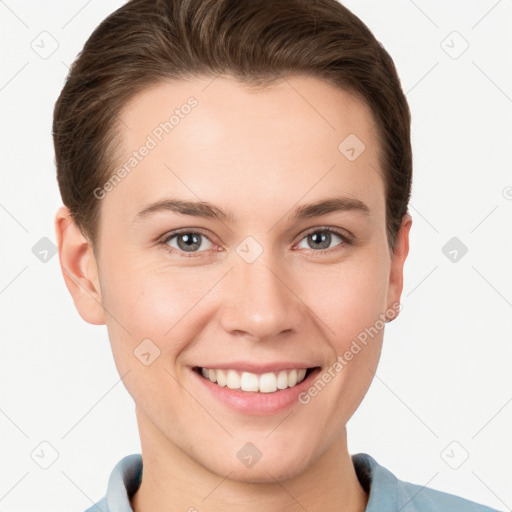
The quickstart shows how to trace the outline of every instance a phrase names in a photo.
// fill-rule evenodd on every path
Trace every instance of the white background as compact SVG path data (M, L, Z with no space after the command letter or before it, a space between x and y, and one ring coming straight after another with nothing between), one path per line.
M401 479L457 494L502 510L512 510L512 381L511 377L512 281L512 171L510 151L512 140L512 1L370 1L352 0L344 3L367 24L394 58L413 116L414 181L410 208L413 216L410 253L405 269L404 309L397 320L387 325L381 363L369 394L348 425L350 453L367 452ZM54 215L61 203L56 181L51 130L53 108L71 63L96 25L124 2L75 0L65 2L0 0L0 48L1 162L0 215L2 244L0 272L0 303L2 334L0 365L0 511L82 511L104 496L108 477L115 463L126 454L140 452L133 404L115 369L105 327L86 324L77 313L62 278L57 254L44 264L32 253L32 247L44 236L55 242ZM55 52L44 60L32 48L46 30L59 44ZM454 235L468 247L468 253L454 263L441 250ZM35 463L51 462L52 451L43 441L49 442L59 457L47 470ZM465 42L470 46L459 56Z

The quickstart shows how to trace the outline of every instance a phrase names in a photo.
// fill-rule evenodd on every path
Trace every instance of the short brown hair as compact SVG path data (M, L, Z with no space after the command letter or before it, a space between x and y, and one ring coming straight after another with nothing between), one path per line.
M131 0L107 17L92 33L71 68L54 110L53 133L58 182L62 198L80 231L97 247L100 204L93 191L108 179L116 165L115 150L118 140L119 112L134 95L163 80L222 74L231 75L242 83L264 86L284 76L303 74L316 77L355 94L369 105L375 120L381 144L381 168L386 194L386 231L390 248L394 248L402 218L407 212L412 180L412 153L410 139L410 111L391 57L361 20L336 0Z

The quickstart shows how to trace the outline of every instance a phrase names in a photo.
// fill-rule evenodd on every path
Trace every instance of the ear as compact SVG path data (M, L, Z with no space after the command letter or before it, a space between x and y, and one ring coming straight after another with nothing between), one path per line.
M67 287L73 299L77 311L86 322L97 325L105 324L105 316L103 308L101 290L98 275L98 269L92 246L88 240L83 236L73 220L67 207L63 206L58 209L55 218L55 228L61 269Z
M409 214L405 214L402 221L398 234L394 250L392 255L387 299L388 309L394 309L398 314L398 310L392 306L395 304L399 304L403 287L403 267L409 251L409 232L412 225L412 218ZM387 320L392 321L397 315Z

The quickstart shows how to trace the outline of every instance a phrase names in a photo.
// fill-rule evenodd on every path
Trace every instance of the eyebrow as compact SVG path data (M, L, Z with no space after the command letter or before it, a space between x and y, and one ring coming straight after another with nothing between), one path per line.
M202 201L197 202L193 201L186 201L169 198L154 203L147 206L136 215L134 221L139 221L159 212L168 211L185 215L215 219L224 221L235 222L235 217L231 212L223 210L210 203ZM298 206L292 213L292 218L296 220L306 219L324 215L336 212L351 211L366 214L370 214L370 208L364 203L358 199L347 197L336 197L326 199L313 203Z

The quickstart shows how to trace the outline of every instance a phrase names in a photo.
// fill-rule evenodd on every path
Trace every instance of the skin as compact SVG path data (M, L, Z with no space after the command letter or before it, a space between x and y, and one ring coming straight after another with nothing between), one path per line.
M389 249L385 226L385 197L378 156L379 141L371 111L358 97L315 78L295 75L261 90L251 90L228 76L159 83L133 98L121 112L119 165L141 146L154 128L193 95L199 104L102 200L98 255L78 230L65 207L59 208L55 221L61 266L66 283L82 319L93 324L106 324L117 369L135 403L144 464L143 482L131 502L135 511L233 510L278 512L311 510L363 512L369 499L357 479L347 447L346 424L368 390L380 357L383 328L309 404L294 404L290 410L267 416L241 414L209 396L190 368L205 362L305 360L328 369L362 332L401 299L404 263L408 253L411 216L405 215L394 250ZM206 201L234 214L233 222L163 211L134 222L137 213L150 204L168 197L193 201ZM339 211L297 221L291 216L296 207L336 196L355 198L367 204L369 212ZM184 228L203 235L200 247L186 253L177 238L159 244L171 231ZM350 134L355 134L367 147L355 161L349 161L337 147ZM160 355L147 367L133 354L135 348L147 337L160 349ZM247 263L235 250L250 235L264 251L253 263ZM235 454L249 441L261 451L263 457L251 468L242 464ZM350 244L334 233L326 248L306 235L322 235L327 227L353 237Z

